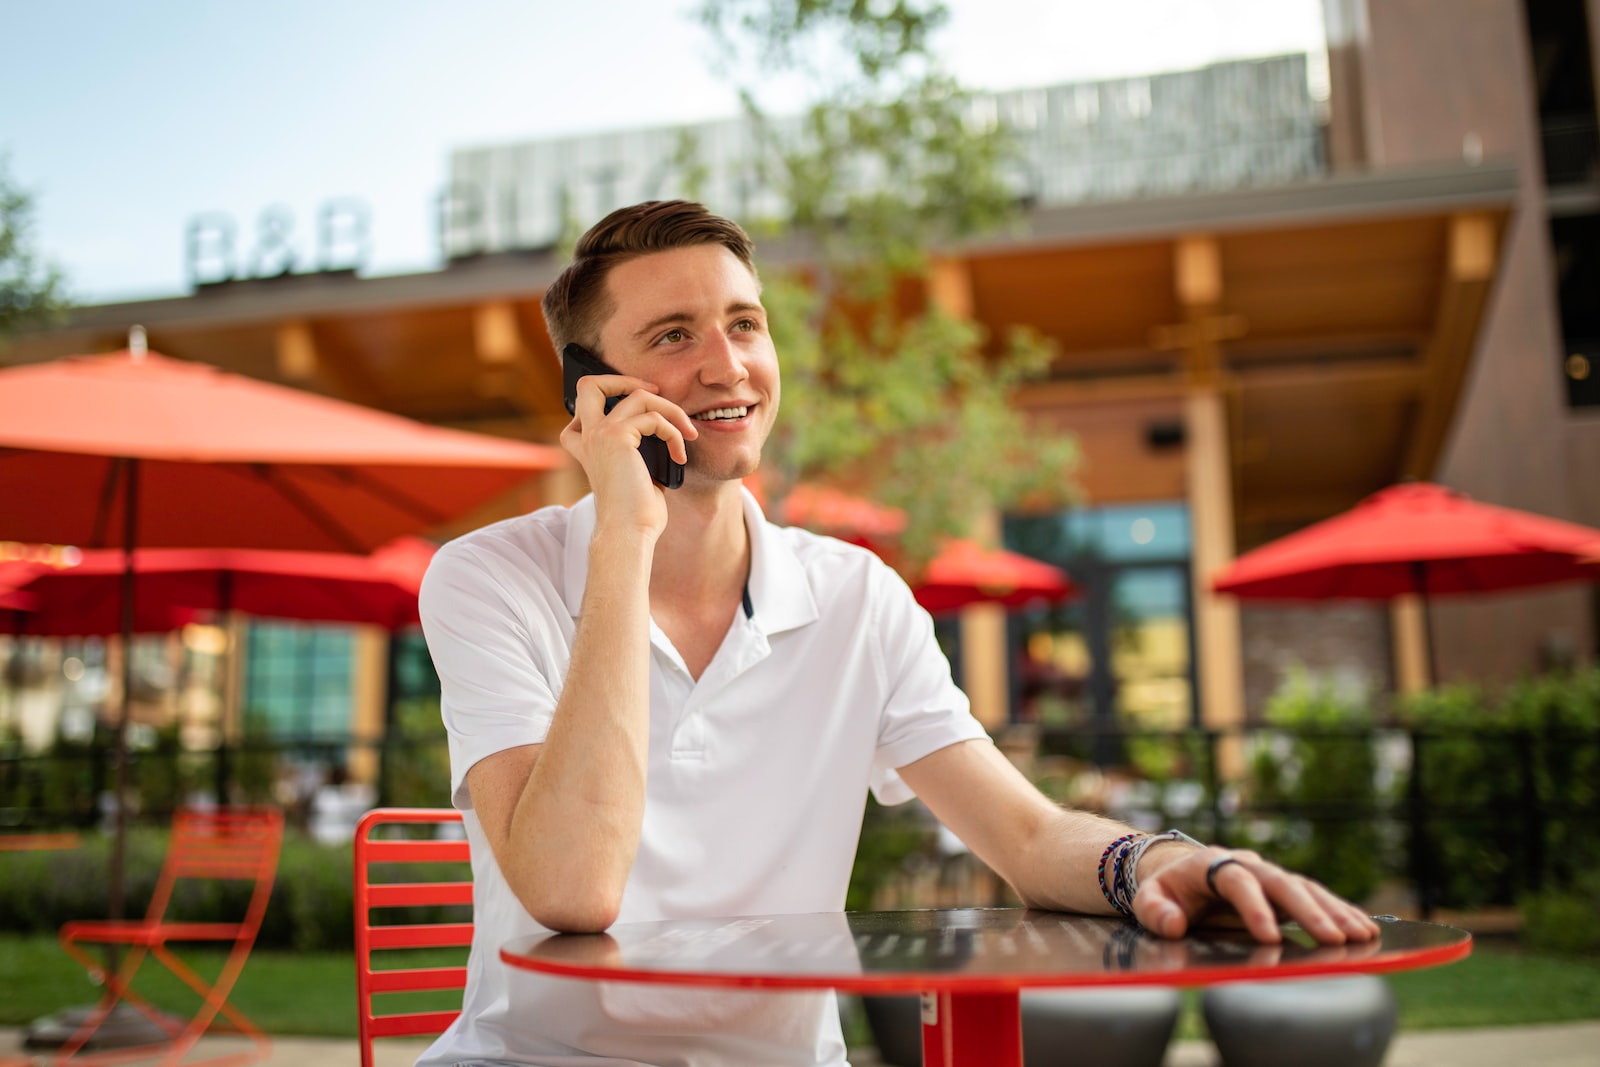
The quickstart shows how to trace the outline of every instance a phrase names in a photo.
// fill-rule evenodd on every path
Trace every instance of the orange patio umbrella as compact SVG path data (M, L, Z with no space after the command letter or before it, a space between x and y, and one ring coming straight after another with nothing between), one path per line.
M126 552L120 609L125 637L134 631L135 547L214 547L363 552L458 517L565 460L558 449L427 426L407 419L144 351L143 331L135 329L128 351L0 369L0 540L121 548ZM115 727L115 809L110 892L112 918L121 918L129 658L123 656L123 708Z
M362 552L460 516L540 472L561 466L564 454L559 449L429 426L405 418L151 353L125 352L0 369L0 539L96 547L213 547Z

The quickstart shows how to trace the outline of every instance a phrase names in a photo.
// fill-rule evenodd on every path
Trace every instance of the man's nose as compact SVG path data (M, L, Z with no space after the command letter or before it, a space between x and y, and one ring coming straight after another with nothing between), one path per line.
M708 339L702 347L702 356L698 376L705 385L724 385L735 384L748 378L748 372L741 352L726 334L718 333Z

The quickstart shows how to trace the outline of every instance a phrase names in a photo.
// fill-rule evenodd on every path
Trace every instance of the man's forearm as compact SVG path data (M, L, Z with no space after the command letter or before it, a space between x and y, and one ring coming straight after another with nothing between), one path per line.
M649 575L654 538L631 530L597 535L591 543L587 584L568 672L551 726L514 812L503 870L532 915L545 925L568 930L602 929L614 920L638 846L644 807L649 727Z
M1077 810L1057 809L1042 817L1032 844L1021 852L1008 875L1009 880L1027 907L1087 914L1112 914L1114 910L1100 889L1097 868L1107 845L1131 831L1129 827L1109 819Z

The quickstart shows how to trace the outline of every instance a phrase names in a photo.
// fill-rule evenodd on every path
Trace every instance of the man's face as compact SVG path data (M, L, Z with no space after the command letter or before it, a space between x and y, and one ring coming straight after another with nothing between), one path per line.
M778 411L780 387L777 360L755 276L733 253L720 245L708 244L645 255L617 266L606 276L607 293L615 309L600 331L600 358L619 371L654 383L662 397L679 405L699 429L699 438L687 442L685 485L721 483L753 474Z

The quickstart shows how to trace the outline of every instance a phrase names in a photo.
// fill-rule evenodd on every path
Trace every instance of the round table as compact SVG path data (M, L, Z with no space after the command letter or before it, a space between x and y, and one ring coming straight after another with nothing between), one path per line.
M1019 992L1022 988L1151 984L1179 986L1402 970L1438 965L1463 958L1471 952L1471 934L1446 926L1380 917L1381 938L1365 943L1319 946L1297 927L1287 926L1282 944L1260 944L1241 931L1206 928L1180 940L1164 940L1122 920L1007 908L828 913L675 920L617 925L601 934L541 934L504 945L500 958L510 966L570 978L751 989L830 989L859 993L922 993L925 1067L1021 1067Z

